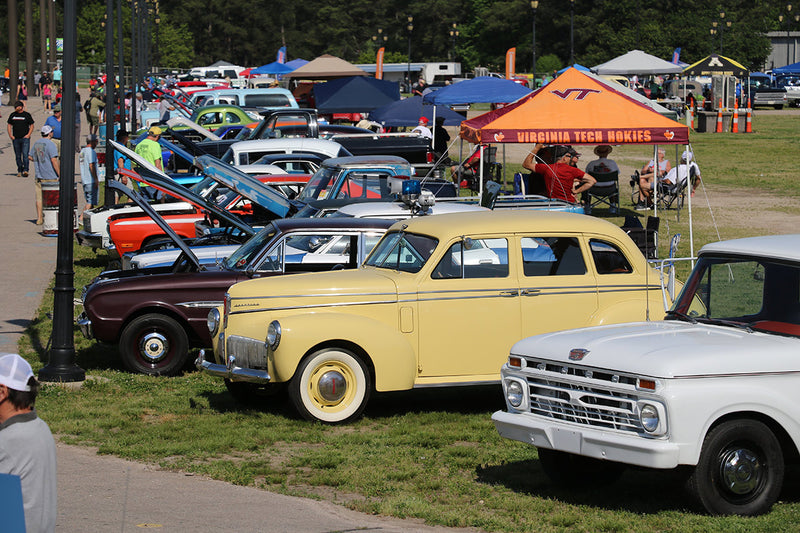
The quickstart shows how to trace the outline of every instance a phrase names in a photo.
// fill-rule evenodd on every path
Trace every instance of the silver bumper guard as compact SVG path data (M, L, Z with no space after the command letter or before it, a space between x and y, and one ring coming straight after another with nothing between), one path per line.
M85 338L89 339L93 339L92 325L91 321L88 317L85 311L83 311L76 320L78 326L81 332Z
M267 371L244 368L237 366L235 356L229 356L225 365L210 362L205 359L205 350L201 350L195 362L196 368L213 376L225 378L232 381L262 384L267 384L272 380Z

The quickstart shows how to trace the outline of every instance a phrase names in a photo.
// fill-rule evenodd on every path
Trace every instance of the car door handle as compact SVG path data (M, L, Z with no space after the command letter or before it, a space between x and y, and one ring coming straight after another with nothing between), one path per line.
M520 294L523 296L537 296L541 293L541 289L522 289Z
M507 297L515 297L519 295L519 292L516 290L508 290L504 291L500 291L500 296Z

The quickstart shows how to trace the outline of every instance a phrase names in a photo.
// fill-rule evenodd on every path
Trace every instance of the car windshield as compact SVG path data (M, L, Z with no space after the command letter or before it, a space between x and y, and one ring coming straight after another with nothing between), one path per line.
M698 263L679 297L668 314L668 318L673 318L740 327L796 336L800 336L800 265L759 258L748 258L702 257Z
M305 202L325 199L329 195L338 175L342 171L339 168L323 167L316 172L300 194L297 199Z
M223 263L224 267L230 270L235 270L240 271L246 269L248 265L252 263L253 259L259 255L261 251L265 249L279 231L273 224L269 224L264 228L253 236L232 253Z
M438 243L437 239L427 236L401 232L387 233L365 261L364 265L413 273L419 272L433 253Z

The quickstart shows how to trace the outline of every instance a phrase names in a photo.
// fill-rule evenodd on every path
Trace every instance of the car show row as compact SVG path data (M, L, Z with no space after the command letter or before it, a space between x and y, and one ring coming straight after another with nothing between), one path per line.
M462 197L452 182L429 176L434 165L426 155L416 162L397 154L413 147L406 136L384 141L362 132L353 137L323 127L311 111L293 107L266 115L256 124L243 124L235 138L190 139L192 128L170 130L161 143L171 162L164 173L111 140L108 145L134 163L133 170L120 169L130 186L109 179L108 186L132 201L84 212L79 244L107 251L119 268L103 272L82 290L78 324L85 337L118 346L123 365L134 373L170 376L190 366L222 380L235 399L268 406L275 394L286 395L301 417L335 425L361 417L373 393L500 382L507 407L491 416L501 436L536 446L546 474L560 484L613 481L626 466L688 470L689 493L710 513L752 515L767 512L780 494L785 464L800 448L800 413L795 407L800 323L800 237L789 235L706 244L685 284L673 281L674 263L651 262L623 228L585 213L580 205L543 197L501 198L487 181L485 198Z

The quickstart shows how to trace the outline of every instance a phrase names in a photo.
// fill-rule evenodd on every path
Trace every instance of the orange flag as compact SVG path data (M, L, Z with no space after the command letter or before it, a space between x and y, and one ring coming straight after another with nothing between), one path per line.
M506 79L511 79L515 74L515 65L516 47L508 49L506 56L506 64L505 75Z

